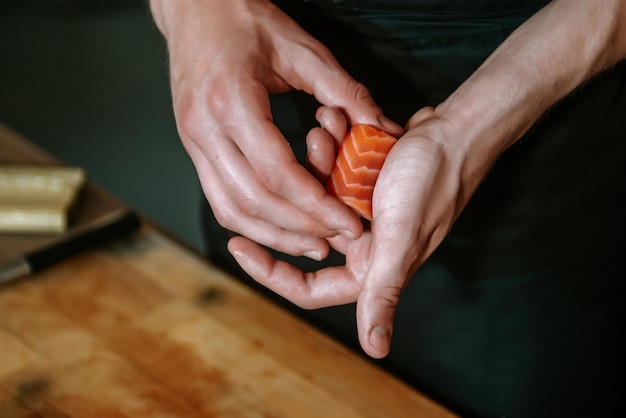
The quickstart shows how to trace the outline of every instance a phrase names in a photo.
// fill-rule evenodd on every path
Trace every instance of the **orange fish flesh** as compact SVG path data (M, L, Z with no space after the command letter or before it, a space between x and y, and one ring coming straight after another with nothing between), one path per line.
M397 140L392 136L368 125L353 125L341 145L333 168L326 186L328 192L335 196L345 204L350 207L360 216L371 221L372 217L372 198L375 184L386 157Z

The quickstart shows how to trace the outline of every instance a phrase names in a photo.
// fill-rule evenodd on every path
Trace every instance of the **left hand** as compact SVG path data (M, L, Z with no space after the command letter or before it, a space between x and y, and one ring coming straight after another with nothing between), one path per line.
M276 260L257 244L243 237L233 238L229 243L229 249L243 269L260 283L301 307L311 309L335 305L357 302L357 323L360 342L365 352L375 358L383 357L389 353L395 311L402 291L415 271L430 255L441 242L466 203L477 182L470 179L469 184L463 177L465 157L463 147L445 147L454 131L435 115L434 108L424 108L415 114L407 126L408 130L391 150L380 173L373 196L373 221L369 230L356 240L349 240L342 236L328 239L332 246L346 256L345 266L325 268L311 273L304 273L288 263ZM309 133L310 163L316 172L327 176L332 166L328 152L333 149L332 140L339 141L346 133L346 124L336 109L323 108L317 116L325 130L317 128Z
M414 272L430 255L443 239L494 161L529 129L546 110L586 80L626 58L626 1L610 0L596 3L571 0L555 0L517 28L472 75L449 97L435 109L425 108L418 111L407 124L407 131L392 149L380 173L373 196L373 221L370 229L354 242L338 236L327 240L347 257L345 266L304 273L285 263L277 261L257 245L243 238L232 239L229 248L243 268L255 279L300 306L310 308L357 302L358 333L363 349L372 357L384 357L389 351L394 314L401 292ZM310 133L309 141L318 151L308 159L320 175L332 164L327 156L328 143L343 137L338 130L346 122L337 113L324 111L319 115L326 132L319 128Z

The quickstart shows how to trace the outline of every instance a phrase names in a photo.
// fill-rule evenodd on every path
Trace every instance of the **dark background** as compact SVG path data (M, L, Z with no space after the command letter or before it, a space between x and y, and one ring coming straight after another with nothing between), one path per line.
M22 134L67 164L85 167L91 179L124 200L143 214L195 249L203 251L199 208L202 197L194 169L178 138L173 115L168 80L166 46L150 15L146 0L0 0L0 121Z

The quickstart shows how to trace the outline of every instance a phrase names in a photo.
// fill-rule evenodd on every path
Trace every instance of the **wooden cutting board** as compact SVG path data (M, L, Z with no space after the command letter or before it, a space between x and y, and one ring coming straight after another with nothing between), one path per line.
M72 258L44 271L0 288L0 417L297 417L452 417L452 413L261 296L150 226L144 226L138 233Z

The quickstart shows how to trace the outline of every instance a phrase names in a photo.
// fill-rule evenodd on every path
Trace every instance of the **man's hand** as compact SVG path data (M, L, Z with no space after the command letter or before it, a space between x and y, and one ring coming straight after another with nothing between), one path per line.
M349 123L365 123L398 132L401 128L385 119L365 88L344 71L325 47L309 35L268 0L223 0L167 1L152 0L151 6L157 24L166 38L170 56L172 93L177 124L182 141L196 168L206 196L222 226L262 244L286 253L320 259L327 255L328 246L324 238L340 234L350 238L360 237L362 230L361 223L352 212L326 193L325 189L307 170L297 163L289 145L273 122L269 102L269 94L283 92L293 88L313 94L321 103L342 109Z
M260 283L300 306L310 309L346 303L357 302L357 320L359 337L363 349L372 357L384 357L389 351L395 310L402 291L419 265L426 260L443 239L468 200L474 186L461 182L465 159L463 147L450 148L443 145L452 141L441 136L457 134L445 122L437 118L433 108L425 108L416 114L407 126L408 130L391 150L380 173L373 196L373 221L370 229L358 239L350 240L340 236L328 239L334 248L346 255L346 266L326 268L312 273L305 273L284 262L275 260L270 254L251 241L240 237L231 240L228 247L244 270ZM325 137L318 131L308 136L315 137L316 146L309 157L322 177L329 174L328 155L321 155L320 150L328 150L324 144L344 137L346 124L335 109L322 109L317 116L327 133Z
M312 93L324 107L317 115L323 127L312 130L308 137L310 170L320 179L329 174L334 155L333 141L340 141L350 124L370 124L392 134L400 134L397 126L387 123L363 87L345 73L326 50L268 2L260 0L161 1L152 0L156 20L166 37L170 48L175 109L183 141L193 159L207 195L222 224L249 237L233 237L228 247L242 267L256 280L300 306L310 308L357 302L358 335L364 350L374 358L388 354L395 310L401 293L412 274L437 247L495 160L527 131L546 110L586 80L626 57L626 2L619 0L596 2L555 0L518 28L449 98L435 108L420 109L407 124L407 130L391 151L379 175L373 198L373 219L371 230L363 232L357 216L323 191L322 184L296 163L287 145L271 121L267 93L296 88ZM346 265L305 273L272 257L257 242L291 254L323 258L330 245L346 255Z

